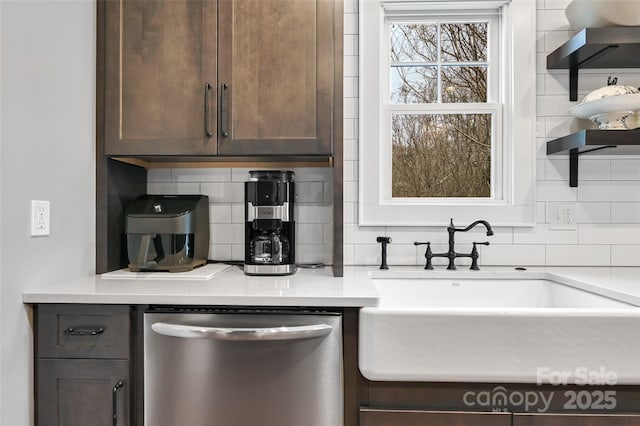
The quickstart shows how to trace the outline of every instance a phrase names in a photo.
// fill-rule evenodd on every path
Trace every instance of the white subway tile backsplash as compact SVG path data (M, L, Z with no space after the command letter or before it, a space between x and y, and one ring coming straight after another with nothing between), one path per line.
M545 245L492 245L487 247L482 247L481 262L482 265L509 266L527 265L532 266L540 266L545 265Z
M198 168L175 168L170 170L173 182L231 182L231 169L227 168L208 168L204 169Z
M592 160L581 158L579 161L579 181L598 180L608 180L611 176L610 162L607 160ZM567 182L569 181L569 163L568 158L556 158L558 157L548 160L546 171L546 180L561 180Z
M229 203L209 203L209 222L213 224L218 223L222 224L225 223L232 223L232 205Z
M552 138L556 138L563 137L573 132L576 120L571 116L566 115L564 116L545 117L546 129L546 137Z
M296 223L296 242L300 244L323 244L324 240L324 229L322 224L312 224Z
M548 10L537 10L536 22L538 31L569 31L570 27L567 19L565 15L564 10L554 9Z
M640 223L640 202L615 202L611 204L611 223L624 223L635 224Z
M204 195L208 196L210 202L244 202L244 187L243 183L237 182L228 182L216 183L204 182L200 184L200 189Z
M358 141L355 139L346 139L342 142L344 143L343 148L343 155L345 161L354 161L358 160Z
M611 251L609 245L547 245L546 250L546 265L551 266L610 266L611 262Z
M412 244L416 241L432 241L428 236L430 233L426 232L427 228L419 227L386 227L385 237L386 235L392 239L392 243L395 247L396 244Z
M585 181L579 183L578 194L578 201L640 201L640 182L628 181Z
M331 203L333 202L334 186L333 182L327 182L323 183L323 201L326 203Z
M551 70L544 75L545 91L543 94L550 95L561 95L568 96L569 92L569 75L567 71L557 70ZM543 115L547 112L543 111L538 111L538 115Z
M152 168L147 171L147 182L171 182L171 169L167 168Z
M344 181L343 184L343 196L345 202L358 202L358 183L353 181Z
M328 224L332 222L332 215L333 209L332 205L324 204L318 204L312 203L308 204L298 203L296 208L297 216L296 221L300 223L311 224Z
M547 221L546 208L546 203L544 202L537 202L536 205L536 223L546 223Z
M343 68L344 76L353 77L358 75L358 56L344 56L343 61ZM344 117L353 118L352 114L348 116L345 109ZM353 97L348 99L354 99Z
M200 194L201 192L200 183L188 183L166 182L147 182L147 194L155 194L159 195L164 194L168 195L191 194Z
M238 261L244 261L245 256L244 249L244 244L232 244L232 253L231 260Z
M293 169L294 173L294 182L328 182L333 181L333 169L325 167L318 167L314 168L297 168Z
M640 180L640 160L636 159L617 159L611 161L611 180Z
M232 203L231 205L231 209L232 223L244 223L245 219L244 217L245 211L245 209L244 202L240 203Z
M332 264L330 251L328 246L324 245L316 245L298 244L296 248L296 263L301 264L319 264L317 263Z
M354 246L354 257L353 261L355 265L380 265L381 261L381 249L379 245L373 244L359 244Z
M537 115L550 116L567 116L567 111L577 104L570 101L568 95L545 95L537 97L536 108Z
M358 118L359 114L358 107L358 98L345 98L343 101L343 110L344 118Z
M582 202L580 203L575 203L575 213L576 223L592 224L605 223L611 223L611 203L605 202Z
M357 203L344 202L343 209L343 222L346 224L352 224L357 223Z
M552 52L556 49L563 44L573 36L573 31L562 30L558 31L549 31L545 33L544 52L548 53Z
M324 203L324 186L322 182L301 182L297 181L295 186L296 194L296 201L299 203Z
M577 230L551 230L547 224L539 224L532 228L520 228L514 229L514 244L576 244L578 240Z
M573 0L545 0L544 7L546 9L558 9L564 11L569 4Z
M379 236L384 236L385 232L385 227L361 227L356 224L343 224L343 236L345 244L354 244L358 245L363 244L376 244L376 238Z
M344 15L344 35L353 35L358 34L358 15L353 13L349 13Z
M344 50L343 52L344 56L358 56L358 36L354 34L353 35L349 35L345 33L344 38Z
M358 0L344 0L344 13L347 14L357 14L358 12Z
M387 250L387 263L391 265L417 265L417 248L412 244L395 244L393 243L388 245Z
M579 232L579 244L600 244L621 245L636 244L640 243L640 224L578 224Z
M211 244L210 246L208 258L214 260L227 261L232 260L232 255L231 257L232 252L230 244Z
M640 243L635 245L616 245L611 247L611 266L640 266Z
M210 224L210 230L211 236L210 240L212 244L244 244L244 225L240 224Z
M355 245L345 243L343 249L343 259L344 265L355 265L355 259L354 255Z
M569 188L568 182L560 181L540 181L535 185L537 186L536 191L537 201L576 201L578 192L576 188Z
M352 181L357 182L358 178L357 161L344 161L343 175L343 179L346 183Z

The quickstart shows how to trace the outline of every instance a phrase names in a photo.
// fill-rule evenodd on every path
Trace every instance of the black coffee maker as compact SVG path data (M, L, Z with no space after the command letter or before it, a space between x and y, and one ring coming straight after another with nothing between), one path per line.
M245 183L245 253L244 272L248 275L289 275L295 273L295 236L294 205L295 191L293 179L294 172L290 171L261 170L251 171L249 181Z

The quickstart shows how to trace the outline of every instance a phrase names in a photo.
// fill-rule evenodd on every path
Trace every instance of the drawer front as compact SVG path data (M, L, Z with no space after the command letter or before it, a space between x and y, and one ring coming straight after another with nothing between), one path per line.
M511 426L511 413L503 412L467 412L445 411L398 410L374 409L360 408L360 426L469 426Z
M42 304L37 307L37 358L106 358L129 359L130 349L130 307L117 305L80 305Z

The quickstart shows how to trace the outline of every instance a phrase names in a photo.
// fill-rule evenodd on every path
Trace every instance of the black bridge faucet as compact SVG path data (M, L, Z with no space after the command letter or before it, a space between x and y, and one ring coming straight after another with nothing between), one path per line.
M455 227L452 218L449 225L447 228L448 236L448 251L444 253L432 253L430 246L430 242L414 242L414 245L428 245L425 254L426 262L425 269L433 269L432 260L433 257L443 257L449 259L448 270L456 270L455 261L456 257L468 257L472 259L472 264L470 269L475 270L479 270L478 263L477 263L479 256L476 246L479 244L484 245L489 245L489 242L473 242L473 248L470 254L457 253L455 250L455 239L454 237L456 232L466 232L472 229L476 226L480 224L484 225L487 231L485 235L490 236L494 234L490 224L484 220L477 220L465 228Z

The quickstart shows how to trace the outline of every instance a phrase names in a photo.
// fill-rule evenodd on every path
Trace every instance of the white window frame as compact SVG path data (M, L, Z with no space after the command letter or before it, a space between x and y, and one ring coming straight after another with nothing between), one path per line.
M360 0L360 35L359 194L359 224L366 226L441 226L453 218L458 222L469 222L480 218L488 220L495 226L534 226L535 220L535 0L382 0ZM492 37L499 37L500 61L490 74L489 84L499 84L493 90L489 90L487 103L469 104L442 103L390 105L389 74L390 67L388 26L390 19L406 22L421 16L449 20L455 17L463 21L473 22L483 15L495 15L497 10L499 18L491 22L499 27ZM404 113L440 112L444 113L489 112L493 114L492 157L492 197L485 198L391 198L391 113L400 111ZM495 61L495 55L489 52L488 62Z

